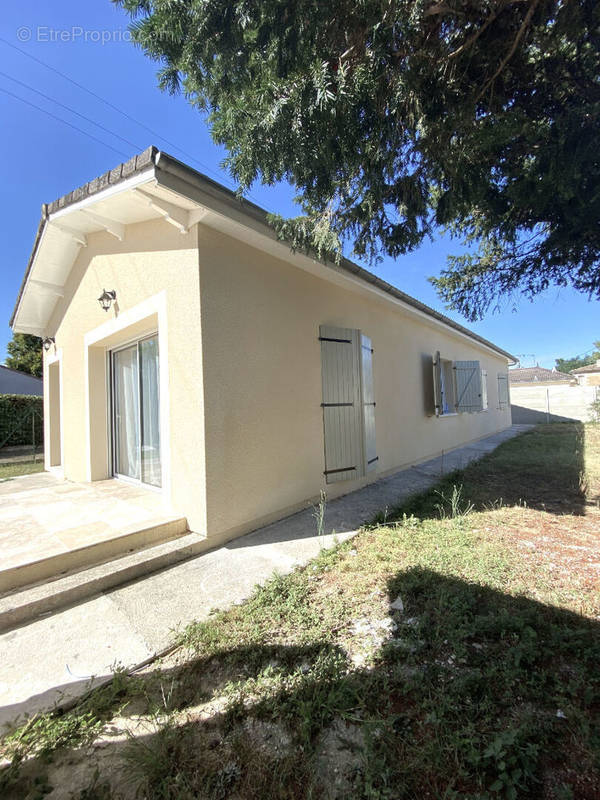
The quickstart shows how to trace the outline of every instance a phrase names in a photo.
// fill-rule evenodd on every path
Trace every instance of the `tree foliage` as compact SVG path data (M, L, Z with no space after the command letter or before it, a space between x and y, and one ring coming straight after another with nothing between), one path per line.
M12 340L7 345L7 351L8 355L5 362L9 368L28 373L36 377L42 377L43 370L42 353L42 346L40 338L31 334L15 333Z
M499 296L521 291L532 296L553 284L566 285L600 297L600 172L598 143L600 131L600 3L591 0L258 0L114 0L132 14L134 39L160 65L159 86L171 92L183 91L193 105L206 112L215 140L228 149L226 164L244 192L257 178L269 184L286 179L296 187L304 215L292 220L273 219L279 230L295 247L311 247L323 255L350 243L358 256L374 260L382 253L397 257L412 250L441 225L466 240L466 247L433 282L444 300L472 320L482 315Z
M586 356L576 356L568 358L559 358L555 360L556 370L567 373L574 369L593 364L600 358L600 340L593 342L595 350Z

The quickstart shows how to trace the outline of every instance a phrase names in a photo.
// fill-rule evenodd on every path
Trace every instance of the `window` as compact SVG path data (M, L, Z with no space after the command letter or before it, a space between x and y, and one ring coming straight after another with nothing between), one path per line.
M433 358L433 375L435 415L440 416L445 416L456 413L472 413L480 411L484 408L484 391L487 408L487 385L484 390L484 371L480 369L480 361L452 361L448 359L442 359L439 350Z
M453 365L452 361L443 358L441 362L440 379L440 398L441 414L445 415L453 413L456 413L456 401Z

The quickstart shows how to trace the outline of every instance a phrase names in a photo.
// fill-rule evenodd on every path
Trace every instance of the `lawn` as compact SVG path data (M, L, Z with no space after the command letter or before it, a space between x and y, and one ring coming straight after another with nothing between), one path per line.
M544 425L505 444L485 459L374 522L351 541L324 552L309 565L285 577L275 577L243 604L186 628L172 654L132 677L120 672L111 683L66 712L36 717L4 740L0 793L3 798L36 798L56 787L56 797L242 800L281 798L432 798L522 798L599 800L600 788L600 425Z
M0 462L0 481L6 480L11 478L40 472L44 470L44 460L43 455L39 455L36 461Z

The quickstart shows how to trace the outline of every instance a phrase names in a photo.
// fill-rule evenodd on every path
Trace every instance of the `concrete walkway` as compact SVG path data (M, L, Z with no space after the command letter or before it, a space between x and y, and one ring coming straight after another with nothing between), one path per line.
M286 573L316 556L322 547L328 547L355 534L362 524L370 520L379 512L397 505L411 495L431 487L444 474L463 467L492 451L502 443L533 426L516 425L504 431L378 481L327 504L324 536L317 537L312 509L308 509L242 537L224 546L21 627L0 635L0 728L15 719L77 696L89 688L91 679L96 683L110 676L116 665L132 668L168 647L172 640L174 630L192 621L206 618L212 608L226 608L247 598L255 586L267 580L275 571Z

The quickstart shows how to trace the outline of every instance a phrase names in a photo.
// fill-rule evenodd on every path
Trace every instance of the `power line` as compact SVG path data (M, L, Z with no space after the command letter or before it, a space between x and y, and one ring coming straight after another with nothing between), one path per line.
M0 76L4 77L35 93L52 103L64 109L86 121L96 126L105 132L137 150L141 150L141 146L123 137L87 116L81 113L44 93L4 72L0 71Z
M202 169L218 177L221 182L223 180L223 176L202 162L194 156L161 135L145 124L128 114L112 103L85 86L79 83L61 71L13 44L0 35L0 41L14 50L29 58L39 64L50 70L81 90L86 92L96 99L102 102L125 118L143 128L153 136L161 140L165 143L202 167Z
M17 100L29 106L66 125L108 148L112 150L122 157L127 158L127 154L124 153L111 145L73 124L55 115L43 108L17 95L2 87L0 87L0 91Z

